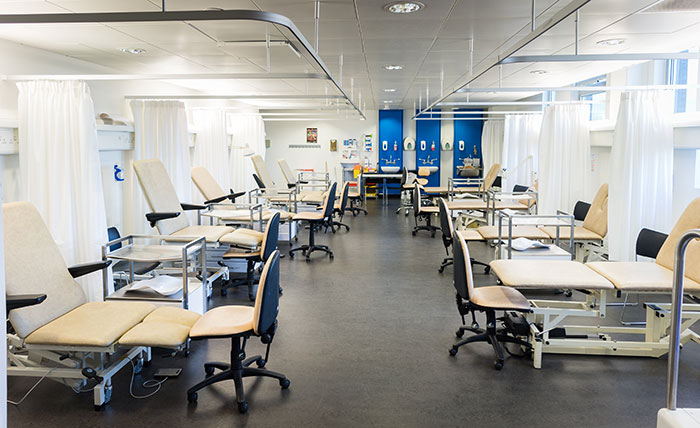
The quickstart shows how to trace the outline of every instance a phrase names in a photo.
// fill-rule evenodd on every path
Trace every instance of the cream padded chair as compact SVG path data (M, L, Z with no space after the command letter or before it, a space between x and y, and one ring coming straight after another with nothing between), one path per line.
M608 196L608 184L604 183L599 189L581 226L574 227L574 241L602 241L607 234L608 222L607 224ZM569 239L570 235L570 227L561 227L559 230L559 238L565 240ZM541 228L544 231L554 240L556 237L556 227L550 226Z
M44 376L58 380L74 387L83 388L88 380L81 370L90 367L102 380L94 388L94 403L97 408L109 401L111 394L111 377L130 361L144 358L147 354L146 347L155 346L182 349L186 346L189 330L199 317L196 313L173 307L157 307L151 303L110 301L88 302L80 285L73 278L103 269L110 263L102 262L89 265L82 265L80 269L68 268L43 220L34 206L26 201L3 204L3 215L5 254L6 293L10 295L45 294L47 299L39 305L10 310L9 319L13 331L8 333L8 376ZM109 360L105 355L114 353L120 346L128 348L121 358ZM145 322L149 323L148 328L139 327Z
M204 204L220 204L213 206L211 213L223 222L242 223L251 223L251 211L248 209L236 208L235 205L228 204L222 202L228 199L235 204L235 199L245 194L245 192L235 193L232 191L228 194L223 190L210 173L207 168L200 166L196 166L191 169L191 177L193 182L198 189L207 200ZM277 211L282 221L290 220L294 214L287 211L264 209L262 213L262 217L263 221L268 221Z
M134 161L134 168L149 206L153 212L146 215L151 225L157 228L160 235L167 235L166 241L177 242L189 241L193 237L200 237L204 236L208 244L227 244L243 248L254 249L258 247L262 239L262 233L249 229L241 228L237 229L227 226L190 225L188 217L184 213L183 207L201 209L201 206L190 206L180 203L174 188L165 168L161 161L157 159Z

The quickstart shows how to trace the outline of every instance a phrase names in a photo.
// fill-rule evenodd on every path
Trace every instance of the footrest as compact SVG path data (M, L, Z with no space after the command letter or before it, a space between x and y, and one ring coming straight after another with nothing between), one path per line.
M194 312L180 308L167 306L162 306L152 312L139 324L135 326L122 336L119 340L119 344L125 346L142 346L172 348L177 348L184 344L189 336L190 330L200 317L200 315Z

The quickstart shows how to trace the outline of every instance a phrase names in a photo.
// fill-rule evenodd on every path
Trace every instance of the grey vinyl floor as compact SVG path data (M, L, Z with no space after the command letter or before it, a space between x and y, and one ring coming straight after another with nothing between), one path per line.
M8 419L10 427L236 427L563 427L654 427L657 410L665 404L666 359L545 355L542 369L536 371L528 359L509 358L502 372L493 370L493 351L487 343L470 344L453 357L447 355L461 321L455 305L451 266L442 276L437 269L445 253L441 240L424 232L411 236L412 218L394 214L399 200L391 200L388 208L370 200L368 216L345 217L352 231L318 235L318 242L330 244L336 255L333 261L318 252L311 263L286 257L280 262L284 294L280 302L279 326L267 368L287 374L292 386L283 392L274 379L247 379L245 383L250 413L241 416L236 409L232 382L221 383L200 392L197 405L187 404L185 390L203 378L203 362L229 359L229 341L194 342L191 355L171 357L156 351L151 365L135 378L135 393L146 394L140 385L160 367L182 367L182 376L164 383L161 391L151 398L138 400L128 394L131 370L128 366L114 378L113 400L100 412L93 411L91 393L77 395L65 386L46 379L19 407L9 406ZM682 352L679 405L689 407L700 407L700 347L692 342ZM244 290L235 290L223 298L215 291L212 305L249 304ZM8 396L16 401L35 383L27 378L10 378ZM484 243L469 244L473 257L488 262L493 253ZM475 276L479 285L494 284L496 279L476 267ZM248 344L248 356L264 351L263 345L253 338ZM616 324L620 308L611 308L605 323ZM631 308L630 316L642 319L641 308ZM307 240L307 232L301 232L300 242Z

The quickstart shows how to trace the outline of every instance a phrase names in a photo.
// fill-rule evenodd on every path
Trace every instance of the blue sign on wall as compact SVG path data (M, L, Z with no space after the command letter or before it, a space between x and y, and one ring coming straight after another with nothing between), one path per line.
M416 168L424 166L430 168L431 174L427 177L428 181L428 186L440 186L440 142L441 120L416 120ZM431 118L430 113L419 116L419 118ZM432 118L441 117L438 115Z

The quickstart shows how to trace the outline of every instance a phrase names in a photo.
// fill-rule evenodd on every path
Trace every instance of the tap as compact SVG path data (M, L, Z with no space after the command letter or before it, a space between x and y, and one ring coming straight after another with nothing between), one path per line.
M431 158L430 154L428 154L427 159L426 157L423 161L423 165L430 165L432 166L437 159L438 158Z
M385 164L388 165L396 165L398 158L396 159L395 160L391 154L390 157L388 160L385 160Z

